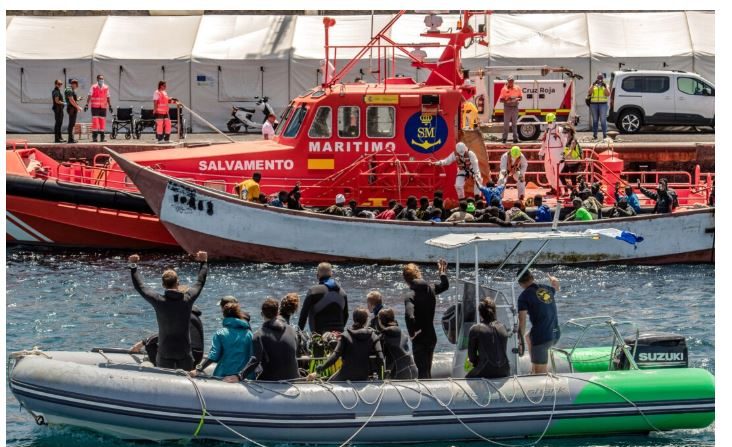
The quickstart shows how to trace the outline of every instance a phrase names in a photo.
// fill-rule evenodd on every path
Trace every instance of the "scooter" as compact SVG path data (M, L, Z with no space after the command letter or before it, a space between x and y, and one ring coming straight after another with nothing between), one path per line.
M253 108L249 108L236 106L232 106L232 118L227 123L228 130L233 133L238 133L243 126L245 133L261 131L263 125L269 115L275 113L273 107L268 103L269 98L265 96L266 97L258 98ZM263 118L262 122L256 122L253 115L259 111L263 112ZM277 121L272 125L276 128Z

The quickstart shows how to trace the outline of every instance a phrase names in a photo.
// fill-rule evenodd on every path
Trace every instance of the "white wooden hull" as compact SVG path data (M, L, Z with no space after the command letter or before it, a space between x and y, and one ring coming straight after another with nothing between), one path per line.
M344 218L281 209L245 202L229 195L187 183L141 167L117 156L118 162L142 192L151 207L181 246L190 253L205 249L211 258L229 258L268 262L362 261L393 262L432 262L446 255L443 249L426 245L424 241L449 233L510 232L516 229L483 224L464 224L381 221L353 218ZM560 223L560 230L578 231L609 226L632 232L646 239L636 246L607 238L592 240L573 239L552 241L538 260L538 264L611 263L641 263L713 262L714 236L714 208L678 212L670 215L644 215L631 218L595 221L588 223ZM481 245L478 257L483 264L499 264L516 244L512 240ZM538 248L539 242L523 242L512 258L516 263L528 261ZM521 226L521 231L547 231L551 224L527 224ZM473 247L463 249L462 255L474 259Z

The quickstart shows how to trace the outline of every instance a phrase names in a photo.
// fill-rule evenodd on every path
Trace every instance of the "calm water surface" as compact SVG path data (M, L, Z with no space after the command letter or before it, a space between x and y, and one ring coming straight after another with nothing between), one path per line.
M10 249L7 255L7 352L38 346L47 350L87 350L93 346L126 347L157 330L153 309L132 289L126 254L110 253L44 252ZM687 336L692 364L714 371L714 279L714 266L676 265L663 267L643 266L563 267L537 270L538 281L546 280L546 271L560 278L562 289L557 300L561 320L592 315L611 315L620 320L633 320L641 330L677 332ZM289 291L304 293L314 281L314 265L212 264L208 282L196 304L202 309L207 347L214 331L220 327L221 319L216 303L223 294L234 294L251 313L254 328L261 323L258 308L263 298L270 296L281 297ZM153 445L157 444L122 441L76 428L38 427L25 411L19 411L19 404L7 389L7 445L43 447L71 445L75 447ZM337 265L336 277L349 294L349 304L364 302L366 293L374 288L383 292L387 305L394 307L403 322L402 297L406 290L398 266L368 265ZM561 447L640 446L657 447L714 446L714 428L701 430L685 430L646 436L546 440L542 445ZM161 254L143 254L140 270L149 285L159 287L159 274L166 267L175 265L184 284L195 280L198 266L177 256ZM452 349L442 331L438 330L438 351ZM438 303L437 318L449 304L450 290ZM192 445L224 447L232 444L196 441ZM424 268L426 278L435 277L435 268ZM162 443L166 447L178 446L182 443ZM480 443L461 443L477 447ZM451 264L449 274L455 273ZM434 444L441 447L452 444Z

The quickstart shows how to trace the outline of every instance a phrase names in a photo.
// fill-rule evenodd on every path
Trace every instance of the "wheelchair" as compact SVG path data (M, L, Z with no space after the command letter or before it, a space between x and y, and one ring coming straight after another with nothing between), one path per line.
M152 128L154 133L156 124L153 109L141 108L140 119L136 120L134 128L135 128L134 135L135 133L135 138L140 139L142 132L147 128Z
M120 131L125 131L125 139L131 140L135 125L134 115L132 107L118 107L115 114L113 116L112 128L110 137L115 140Z

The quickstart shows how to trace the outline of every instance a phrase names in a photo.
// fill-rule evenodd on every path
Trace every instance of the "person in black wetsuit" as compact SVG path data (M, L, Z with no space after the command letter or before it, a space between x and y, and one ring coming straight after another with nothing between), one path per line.
M378 323L380 330L382 348L385 358L385 369L389 372L386 378L407 380L416 379L418 376L418 371L413 359L409 351L408 335L400 330L393 309L385 308L378 313Z
M260 329L256 331L253 337L253 354L244 368L239 374L225 377L223 381L234 383L243 380L261 364L262 371L257 380L271 381L290 380L300 378L296 356L297 348L297 337L294 329L282 318L278 316L279 304L275 298L266 298L261 307L262 315L265 320Z
M382 296L380 292L375 290L371 291L367 294L367 307L369 311L372 315L368 326L378 332L380 329L378 325L378 315L381 310L384 309Z
M194 361L191 350L190 320L194 302L199 296L205 284L208 268L206 252L200 251L196 254L196 260L201 263L196 284L186 289L180 287L177 274L172 270L167 270L163 273L162 282L165 291L162 295L145 286L141 276L137 270L137 263L140 259L139 255L133 255L129 257L130 269L134 287L143 298L152 305L155 311L159 330L158 352L156 358L156 366L163 368L192 370L194 366Z
M479 304L479 311L481 322L474 325L469 329L468 359L474 367L465 377L470 378L500 378L510 376L510 366L506 350L509 333L503 324L496 319L496 305L490 298L484 298Z
M440 283L430 284L424 280L418 266L412 263L406 265L403 269L403 277L411 291L405 301L405 317L407 329L412 343L412 349L414 360L419 372L419 379L431 378L431 367L433 354L437 339L433 323L436 303L436 296L449 288L449 282L446 274L447 262L441 259L438 263L438 270L440 277Z
M190 334L192 354L196 364L200 363L203 356L203 346L204 332L202 323L200 319L201 311L196 305L193 305L190 320L189 330ZM154 334L138 342L130 348L130 353L140 353L144 349L149 361L154 365L156 365L159 338L159 334Z
M298 322L299 329L304 330L306 322L308 322L311 333L323 334L330 331L343 332L348 318L348 311L347 296L345 292L332 277L332 268L331 264L324 262L318 265L317 274L319 284L309 289L305 298Z
M668 183L665 178L661 178L658 184L655 192L647 189L641 186L640 180L638 180L637 185L640 191L647 197L655 201L653 212L654 214L671 213L673 209L679 206L677 193L672 189L668 187Z
M335 364L338 359L342 357L343 363L341 368L329 381L368 381L370 368L369 359L374 352L381 366L384 359L378 336L374 330L367 326L368 318L368 311L364 308L358 308L353 311L353 325L342 333L334 352L329 356L326 362L316 367L316 375ZM311 379L315 376L311 374L307 377Z
M202 322L200 318L202 314L201 310L194 304L190 315L189 328L191 343L191 350L195 365L199 364L203 358L204 348L204 331Z

